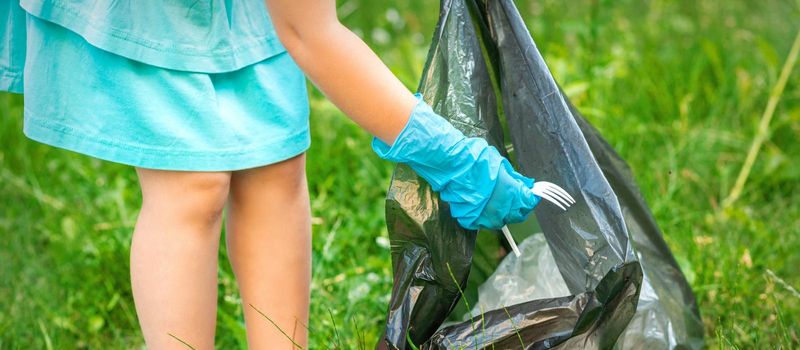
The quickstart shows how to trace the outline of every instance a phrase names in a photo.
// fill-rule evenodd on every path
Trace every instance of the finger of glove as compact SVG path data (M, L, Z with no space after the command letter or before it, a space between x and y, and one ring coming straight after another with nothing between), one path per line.
M521 196L525 205L524 206L524 207L530 209L528 210L533 210L538 204L541 200L541 197L533 193L529 188L524 188L526 189L522 189L523 193Z
M504 160L499 170L495 187L482 216L487 221L484 225L495 229L501 227L506 224L526 221L532 209L527 201L528 183L532 183L532 180L526 181L517 173L513 169L508 161Z
M516 196L510 208L504 221L507 224L517 223L526 221L532 212L534 207L539 201L539 197L534 195L532 197L527 194L521 194ZM526 191L524 188L520 191Z
M510 163L506 160L503 165L506 172L515 179L521 182L519 186L519 196L523 203L522 205L529 211L533 209L539 202L542 199L531 191L534 185L535 179L527 177L513 169Z
M542 199L531 191L531 189L534 185L536 179L529 178L514 170L510 163L507 161L503 163L503 168L510 176L518 181L517 187L518 193L517 195L521 202L520 207L522 207L523 215L527 216L528 212L532 210L539 202Z

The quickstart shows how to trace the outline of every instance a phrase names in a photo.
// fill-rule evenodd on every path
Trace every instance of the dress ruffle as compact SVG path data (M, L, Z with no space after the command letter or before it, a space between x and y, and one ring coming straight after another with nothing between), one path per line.
M244 0L228 1L224 0L178 1L143 0L20 0L20 6L31 15L59 25L80 35L91 45L114 54L162 68L205 73L223 73L237 70L285 51L276 34L263 0Z

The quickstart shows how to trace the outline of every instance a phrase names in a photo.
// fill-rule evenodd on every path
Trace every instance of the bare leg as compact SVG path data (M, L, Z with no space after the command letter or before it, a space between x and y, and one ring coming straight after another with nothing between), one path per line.
M249 349L293 349L293 343L279 331L278 327L299 345L306 348L309 300L311 238L309 198L305 174L305 154L288 160L267 166L234 172L231 181L231 192L226 223L226 238L229 257L242 295ZM263 312L275 325L258 312Z
M131 278L133 295L139 320L148 349L152 350L171 349L189 349L179 339L198 349L213 349L217 306L217 266L222 213L229 193L230 172L179 172L137 168L143 197L143 205L136 224L131 247Z

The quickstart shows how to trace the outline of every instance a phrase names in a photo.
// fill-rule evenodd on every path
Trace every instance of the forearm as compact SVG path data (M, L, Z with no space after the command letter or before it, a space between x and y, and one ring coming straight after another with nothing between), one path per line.
M335 16L335 8L332 1L284 0L268 0L268 5L281 41L295 61L315 85L338 107L349 117L363 128L388 144L392 143L405 125L412 110L417 101L413 95L395 76L369 47L357 36L339 22ZM306 10L301 13L295 11Z

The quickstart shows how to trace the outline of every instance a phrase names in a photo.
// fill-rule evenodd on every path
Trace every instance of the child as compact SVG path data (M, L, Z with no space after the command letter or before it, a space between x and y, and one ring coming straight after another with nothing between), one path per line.
M514 171L505 159L482 139L465 137L399 81L364 43L337 20L334 0L247 0L163 1L155 0L24 0L0 4L6 27L0 54L0 89L25 93L24 132L30 139L107 160L135 166L144 200L133 233L131 249L131 284L138 317L148 349L184 349L180 339L199 349L213 349L217 298L217 256L223 209L227 206L226 232L229 254L245 306L251 304L265 313L298 344L306 347L310 275L310 215L304 152L309 147L308 114L305 75L352 120L375 136L371 146L383 159L410 164L450 205L452 215L467 229L500 228L503 224L524 221L540 198L530 191L534 181ZM249 349L291 348L291 342L252 308L244 308Z

